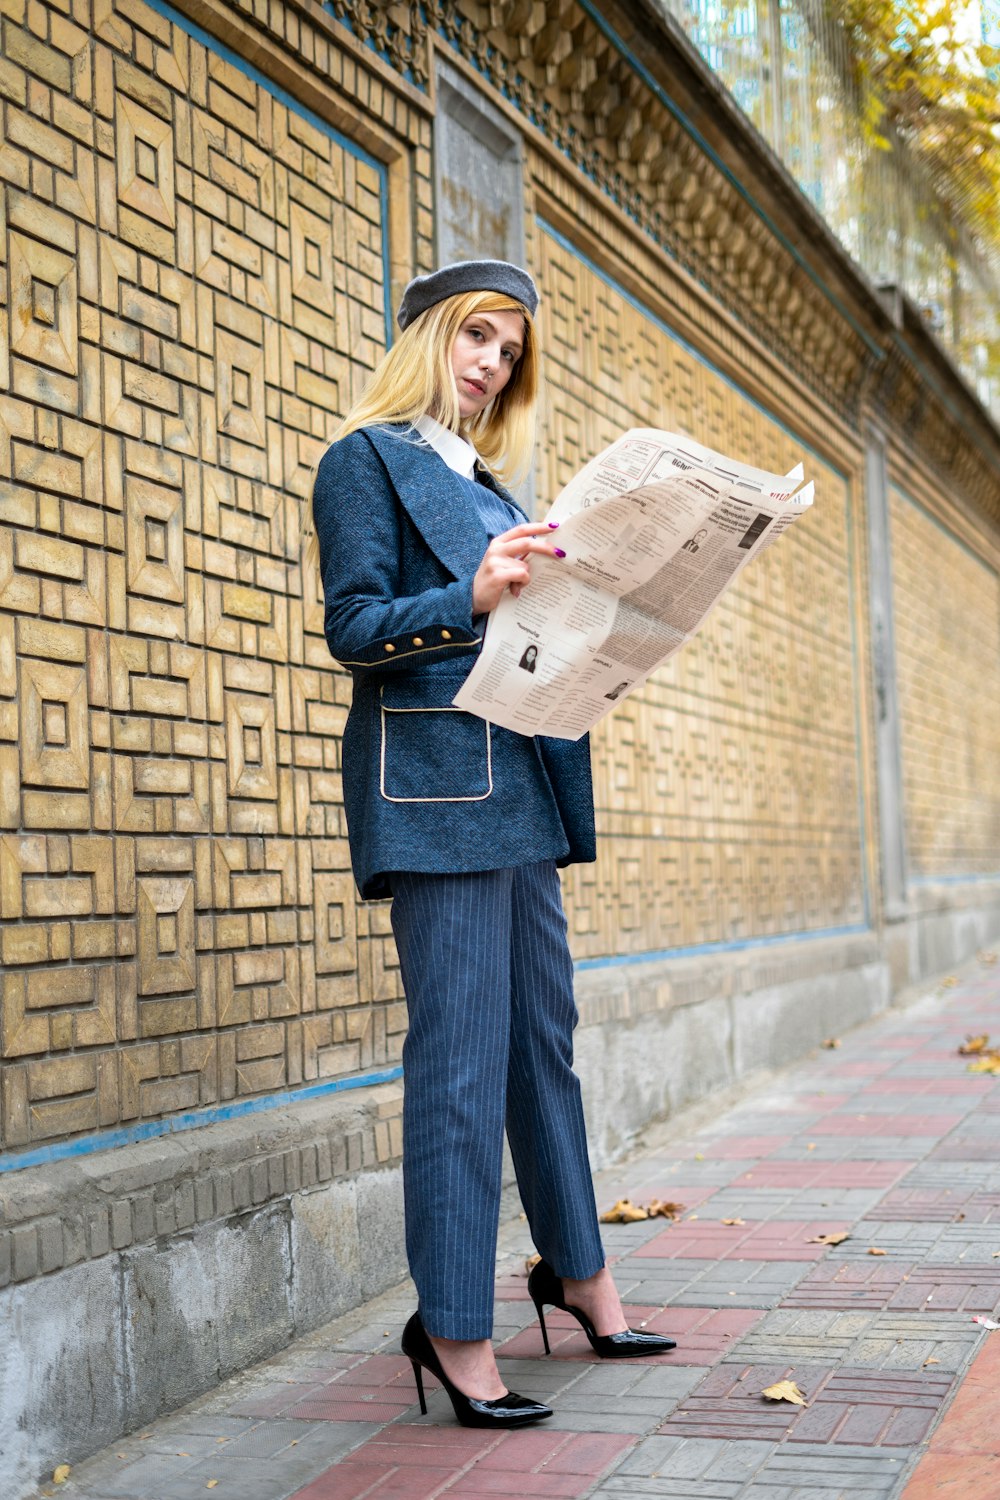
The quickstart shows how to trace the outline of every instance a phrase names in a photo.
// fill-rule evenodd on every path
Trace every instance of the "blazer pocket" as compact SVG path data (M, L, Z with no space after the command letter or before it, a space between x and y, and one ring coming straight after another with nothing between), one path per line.
M465 674L431 675L383 683L380 689L380 793L386 801L406 803L469 802L487 799L493 790L491 737L489 723L452 706L451 700L465 678Z

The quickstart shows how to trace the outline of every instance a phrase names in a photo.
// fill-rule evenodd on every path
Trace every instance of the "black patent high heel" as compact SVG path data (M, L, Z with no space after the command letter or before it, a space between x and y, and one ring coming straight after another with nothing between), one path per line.
M438 1356L422 1324L419 1313L414 1313L407 1322L401 1340L401 1349L412 1365L422 1414L427 1414L421 1367L428 1369L442 1385L450 1398L456 1418L461 1425L469 1427L511 1428L546 1419L554 1414L551 1408L510 1391L504 1397L487 1400L472 1398L457 1389L443 1370Z
M551 1353L542 1306L547 1303L555 1308L569 1312L580 1324L594 1352L601 1358L633 1358L664 1353L676 1347L676 1342L660 1335L629 1329L610 1335L598 1335L586 1313L565 1301L562 1282L547 1262L541 1260L531 1270L528 1281L528 1290L539 1318L546 1355Z

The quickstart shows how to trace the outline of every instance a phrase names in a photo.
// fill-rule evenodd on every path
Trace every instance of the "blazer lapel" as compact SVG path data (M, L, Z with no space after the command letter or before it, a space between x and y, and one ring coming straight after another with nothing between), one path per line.
M478 482L492 490L515 510L524 522L528 522L530 518L513 494L497 481L487 468L482 463L477 461L475 475Z
M456 579L476 572L488 544L486 531L471 505L460 481L431 447L411 428L397 427L369 427L364 431L381 458L402 504L432 551Z

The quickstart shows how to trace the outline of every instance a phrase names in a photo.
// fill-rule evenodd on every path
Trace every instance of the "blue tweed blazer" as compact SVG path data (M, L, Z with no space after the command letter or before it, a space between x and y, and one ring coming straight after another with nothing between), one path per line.
M325 633L332 655L353 673L354 692L343 741L343 789L354 875L363 898L388 896L387 872L398 870L446 873L481 871L551 857L519 815L518 780L523 781L526 740L452 707L452 699L472 667L480 643L472 619L472 582L489 540L459 480L411 428L399 425L360 429L331 446L318 467L313 499L325 600ZM556 802L569 850L561 864L596 858L589 743L536 737L532 743ZM481 469L477 477L517 504Z

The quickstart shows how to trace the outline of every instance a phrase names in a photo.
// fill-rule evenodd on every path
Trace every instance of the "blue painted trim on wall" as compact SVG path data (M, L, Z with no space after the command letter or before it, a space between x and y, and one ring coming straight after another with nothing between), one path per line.
M928 875L913 876L909 877L909 884L931 886L946 884L1000 884L1000 869L992 873L979 873L927 876Z
M292 1105L307 1100L395 1081L402 1077L402 1066L396 1066L346 1078L335 1079L194 1111L163 1119L147 1121L33 1149L0 1154L0 1174L39 1165L87 1156L106 1150L168 1135L182 1133L208 1125Z
M862 923L836 927L694 945L577 961L573 966L576 972L669 960L756 949L870 932L870 925Z
M763 207L722 159L692 121L633 53L591 0L578 0L580 6L660 102L681 125L705 155L758 217L863 342L868 350L880 361L885 360L885 353L859 325L842 302L807 261L791 240L783 233Z
M358 160L363 162L378 173L380 186L379 195L382 220L382 258L384 295L388 298L391 282L388 231L388 170L385 164L302 103L247 60L163 0L143 0L149 8L231 65ZM384 313L387 349L391 344L393 335L392 313L386 300Z

